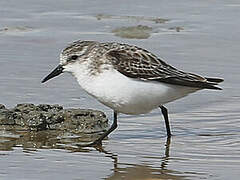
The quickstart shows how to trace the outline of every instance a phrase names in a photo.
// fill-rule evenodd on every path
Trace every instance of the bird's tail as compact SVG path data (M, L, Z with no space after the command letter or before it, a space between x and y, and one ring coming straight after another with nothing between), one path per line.
M213 89L222 90L220 87L214 86L217 85L222 82L224 81L224 79L218 78L210 78L206 77L204 78L208 81L204 82L206 83L206 87L204 88Z
M224 80L225 79L217 78L211 78L205 77L206 80L210 82L219 83L223 82Z

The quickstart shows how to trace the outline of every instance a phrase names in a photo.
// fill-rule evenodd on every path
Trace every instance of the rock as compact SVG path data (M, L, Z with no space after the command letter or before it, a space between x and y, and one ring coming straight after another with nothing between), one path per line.
M104 113L99 111L93 110L87 109L89 110L77 109L63 109L63 107L59 105L54 105L42 104L38 105L30 104L18 104L17 106L11 109L6 109L4 105L0 105L0 129L9 130L26 130L39 131L51 129L63 131L67 131L77 133L92 133L105 131L108 127L108 121Z
M115 34L115 36L123 37L121 38L138 39L145 39L149 38L152 32L153 28L148 26L138 25L139 26L135 26L123 27L117 28L111 31Z
M63 110L63 116L66 120L64 124L65 125L60 128L65 129L70 129L75 132L83 132L87 133L96 132L101 132L103 129L106 130L108 122L108 121L105 114L99 111L94 110L72 109L66 109L68 110Z
M0 125L15 125L15 120L14 120L17 116L15 113L6 109L0 109Z

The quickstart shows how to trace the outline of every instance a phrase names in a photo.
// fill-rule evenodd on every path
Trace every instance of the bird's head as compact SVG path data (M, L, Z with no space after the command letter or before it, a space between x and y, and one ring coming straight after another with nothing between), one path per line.
M92 41L77 41L72 43L63 50L60 55L60 62L58 66L48 75L42 80L42 84L43 83L65 72L75 73L76 69L84 62L86 61L87 55L90 50L92 46L96 44L96 42Z

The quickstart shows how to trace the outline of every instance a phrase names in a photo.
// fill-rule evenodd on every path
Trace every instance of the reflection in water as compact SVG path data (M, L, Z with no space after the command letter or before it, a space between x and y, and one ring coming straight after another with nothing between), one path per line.
M94 148L80 147L76 145L80 141L88 141L96 138L95 135L84 135L79 136L68 134L61 132L50 130L52 131L27 132L12 132L0 131L0 151L6 151L13 150L14 147L22 147L25 152L37 151L39 149L64 149L73 152L87 152L94 151ZM167 138L164 155L162 157L158 157L161 159L161 164L159 164L159 167L151 167L151 164L129 164L119 163L118 159L118 155L106 150L102 146L94 147L97 151L104 154L104 156L112 159L113 165L112 174L105 178L110 180L117 179L154 179L181 179L185 176L180 176L181 173L176 171L170 170L167 169L169 158L171 139Z
M165 179L184 179L185 176L173 175L176 174L180 174L180 172L169 170L163 170L150 167L152 166L144 165L132 165L131 167L123 168L119 168L119 170L109 177L105 179L112 180L122 179L133 180L141 180Z
M89 134L79 133L79 134L61 131L53 130L47 130L45 131L0 131L0 150L7 151L13 150L14 147L21 147L26 151L33 151L39 149L63 149L73 151L80 151L84 149L79 149L77 145L78 142L87 142L91 141L97 137L98 135L97 133L93 134Z
M168 163L169 157L170 145L171 141L171 137L168 137L165 145L166 146L165 151L165 157L164 155L163 160L161 164L161 168L163 171L166 167Z
M127 167L118 167L119 165L123 165L125 164L118 163L118 156L103 149L102 148L96 149L106 154L106 157L111 157L109 158L113 159L114 165L113 174L112 174L108 177L105 179L112 180L124 179L131 180L144 180L149 179L147 180L160 179L183 179L187 176L179 175L181 173L177 171L169 170L167 168L169 157L171 138L167 138L165 150L164 155L165 156L161 157L162 161L159 167L160 168L154 168L150 166L152 165L146 164L140 164L142 165L134 164L127 164Z

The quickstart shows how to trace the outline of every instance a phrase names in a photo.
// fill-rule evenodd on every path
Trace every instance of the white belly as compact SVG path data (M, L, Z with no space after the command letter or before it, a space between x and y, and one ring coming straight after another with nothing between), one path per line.
M147 113L163 104L167 103L185 96L190 93L194 92L198 89L182 86L172 85L164 83L149 81L136 80L125 76L115 70L109 70L95 76L81 78L77 78L79 83L83 89L93 96L102 103L116 111L121 113L128 114L142 114Z

